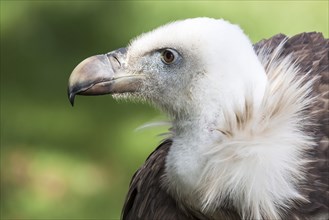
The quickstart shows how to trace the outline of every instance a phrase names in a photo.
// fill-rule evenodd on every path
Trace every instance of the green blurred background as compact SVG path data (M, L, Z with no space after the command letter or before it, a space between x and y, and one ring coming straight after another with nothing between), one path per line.
M116 102L109 96L95 97L77 97L75 108L71 107L67 99L66 89L68 77L75 65L90 55L104 53L126 45L132 37L170 21L192 17L205 16L226 19L241 26L254 42L278 33L290 35L306 31L320 31L328 38L328 1L192 1L160 1L156 2L146 1L131 2L126 1L1 1L1 219L118 219L131 176L162 139L157 134L166 131L165 127L136 132L134 129L146 122L165 118L161 113L146 105L136 103Z

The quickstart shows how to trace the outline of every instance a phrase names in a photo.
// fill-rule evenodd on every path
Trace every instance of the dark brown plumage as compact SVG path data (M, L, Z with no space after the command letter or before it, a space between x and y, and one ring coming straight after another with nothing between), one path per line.
M317 97L314 102L311 108L307 110L314 118L314 125L303 129L316 137L317 146L314 147L312 151L308 152L312 161L308 169L305 181L301 181L298 189L304 193L310 202L301 203L297 204L291 209L283 211L285 219L319 219L325 213L329 213L329 191L328 187L329 169L329 77L329 40L323 38L322 34L313 32L314 33L303 33L289 38L283 47L282 56L292 55L300 69L300 74L305 74L310 71L310 77L320 77L315 82L313 86L313 95ZM241 218L232 206L223 207L216 212L216 216L206 216L196 211L190 210L182 204L175 201L167 192L161 181L164 172L166 155L172 144L171 140L165 140L147 159L143 166L136 172L131 181L129 190L122 213L123 220L138 219L219 219L239 219ZM263 40L253 46L257 54L261 48L266 47L272 51L287 37L281 33L269 39Z

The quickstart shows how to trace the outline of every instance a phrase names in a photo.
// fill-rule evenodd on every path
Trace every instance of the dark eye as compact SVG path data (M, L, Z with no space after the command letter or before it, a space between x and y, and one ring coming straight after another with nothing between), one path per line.
M161 54L162 58L162 61L166 64L170 64L174 62L176 58L176 52L170 49L166 49L164 50L163 50Z

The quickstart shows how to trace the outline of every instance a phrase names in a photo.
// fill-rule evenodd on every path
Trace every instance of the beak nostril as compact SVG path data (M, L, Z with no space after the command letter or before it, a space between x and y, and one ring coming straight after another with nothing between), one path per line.
M114 54L113 53L110 53L106 54L106 55L112 66L113 67L116 69L120 68L122 66L120 61L118 57Z
M121 64L119 60L116 56L113 56L113 57L119 64L121 67Z

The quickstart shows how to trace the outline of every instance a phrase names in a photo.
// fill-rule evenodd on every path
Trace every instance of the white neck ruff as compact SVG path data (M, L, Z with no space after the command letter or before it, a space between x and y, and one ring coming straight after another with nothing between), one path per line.
M293 201L304 199L295 186L304 178L303 168L307 160L303 154L313 143L313 139L303 132L302 128L310 123L309 116L304 114L304 110L311 104L312 100L310 96L312 81L305 82L305 77L297 77L298 70L291 61L290 57L279 59L280 47L271 54L267 54L265 50L260 53L259 58L265 69L268 79L261 101L256 105L252 88L245 93L244 102L234 103L227 109L216 109L203 118L202 114L194 120L173 121L173 143L166 160L166 174L164 182L173 196L186 204L203 212L212 212L221 207L225 201L229 200L243 218L266 219L280 219L280 211L289 207Z

